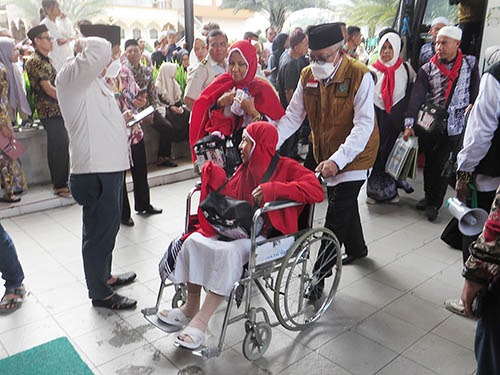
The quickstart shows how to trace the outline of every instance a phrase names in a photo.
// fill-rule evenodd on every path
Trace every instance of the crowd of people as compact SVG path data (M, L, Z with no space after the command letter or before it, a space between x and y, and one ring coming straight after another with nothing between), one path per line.
M331 23L293 29L288 35L271 26L266 29L264 44L257 33L248 32L232 44L218 24L208 24L194 40L191 52L178 43L178 33L172 29L163 31L150 54L142 38L126 40L122 51L120 27L79 22L77 32L62 12L56 0L42 0L43 20L28 31L28 40L17 44L7 36L0 36L0 137L14 142L13 122L19 115L25 122L37 115L47 134L47 154L54 195L73 199L83 207L82 255L89 296L94 306L115 309L135 308L136 300L117 294L114 288L134 282L136 273L112 274L112 255L120 224L134 226L123 173L130 169L134 187L134 210L143 215L161 214L163 210L151 205L143 127L151 126L158 134L157 166L176 167L171 154L172 142L189 141L194 164L199 163L193 146L209 135L222 141L226 164L221 167L213 160L201 165L202 199L215 190L256 205L275 200L290 199L306 204L323 201L324 192L314 172L321 176L326 188L328 203L324 226L334 231L343 247L342 264L348 265L368 255L358 207L359 192L367 180L367 204L399 203L398 188L412 194L414 188L405 180L397 180L386 173L385 166L397 138L417 136L425 158L423 173L425 197L416 203L430 221L436 221L450 181L444 172L446 164L457 164L456 188L458 198L470 205L470 183L475 183L480 207L487 209L496 201L484 233L478 238L463 238L465 288L461 300L464 313L470 316L472 299L489 284L488 307L498 313L498 262L500 231L497 188L500 184L500 153L498 86L498 48L490 53L491 70L480 80L477 57L461 52L462 30L441 16L432 20L429 43L422 45L418 73L400 57L402 39L394 29L382 30L375 56L370 59L363 47L360 27ZM179 309L159 311L158 318L168 324L185 328L176 340L179 345L193 350L204 343L208 320L238 279L249 255L249 239L222 240L200 213L199 226L173 241L160 264L161 278L188 285L187 303ZM0 224L1 270L7 286L0 308L4 313L20 308L24 294L23 275L12 240ZM20 160L4 151L0 152L1 183L4 189L3 202L17 202L26 185ZM498 349L499 331L498 320L487 318L478 326L478 375L498 371L496 359L485 354L490 347ZM322 248L314 279L304 296L312 301L319 299L338 255L329 248ZM287 221L270 214L260 235L266 236L271 228L285 235L297 230L294 220L301 209L289 209ZM139 122L133 116L151 107L152 113ZM423 123L423 111L432 106L431 122ZM263 177L274 159L279 158L267 181ZM207 288L207 296L200 309L200 287ZM298 144L309 144L307 155L300 155ZM219 266L226 270L225 277L215 272ZM27 96L23 71L31 89Z

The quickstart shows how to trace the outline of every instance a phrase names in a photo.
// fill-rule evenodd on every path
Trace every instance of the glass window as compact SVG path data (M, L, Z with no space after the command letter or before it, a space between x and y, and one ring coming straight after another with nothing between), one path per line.
M154 29L150 29L149 33L150 35L150 39L155 40L159 39L158 38L158 30Z
M137 28L132 29L133 39L137 39L141 37L141 30Z

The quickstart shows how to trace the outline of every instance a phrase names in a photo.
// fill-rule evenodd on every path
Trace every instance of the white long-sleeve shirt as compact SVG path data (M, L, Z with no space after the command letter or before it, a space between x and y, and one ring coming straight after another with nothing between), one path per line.
M111 59L111 44L103 38L90 37L81 40L83 51L67 63L58 74L56 80L56 87L58 100L70 140L71 173L76 174L117 172L129 169L128 142L125 123L112 92L106 84L101 74Z
M469 117L464 136L463 143L463 147L457 156L457 169L466 172L474 172L479 163L486 155L492 143L495 131L498 127L498 120L500 117L500 84L495 77L486 72L481 79L479 91L478 95ZM494 177L478 174L475 180L476 188L480 191L495 191L500 183L500 177Z
M66 18L62 19L58 18L56 22L52 21L46 16L41 22L41 24L45 24L50 34L54 39L52 42L53 49L48 56L57 72L59 72L64 65L68 58L73 57L73 52L72 43L68 42L61 45L58 44L57 39L66 39L75 35L71 31L71 22Z
M365 148L373 131L375 122L374 103L374 82L371 73L367 72L364 75L354 99L354 108L353 127L350 133L342 145L328 158L336 163L340 171L348 164L354 160L356 156L362 152ZM304 107L303 90L301 81L300 80L287 108L286 113L277 123L279 136L278 147L300 127L307 114ZM347 171L326 179L327 186L334 186L343 182L365 180L368 174L368 170L356 170L352 171ZM322 110L329 110L325 108Z

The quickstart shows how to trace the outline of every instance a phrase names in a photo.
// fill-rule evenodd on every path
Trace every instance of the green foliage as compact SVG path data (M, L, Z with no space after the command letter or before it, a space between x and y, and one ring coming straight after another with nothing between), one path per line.
M367 26L369 27L369 33L368 37L373 37L376 28L387 27L391 26L397 11L399 0L352 0L351 5L344 7L348 25Z
M318 0L314 1L306 0L222 0L221 8L225 9L229 8L233 8L235 13L242 9L263 12L268 14L270 24L275 25L280 32L286 19L286 17L290 12L306 8L312 7L329 8L329 0Z
M79 20L84 18L89 19L101 13L108 3L107 0L58 0L62 11L64 13L68 16L71 21L76 23ZM41 6L41 0L6 0L6 4L12 4L19 8L24 13L24 17L33 24L38 24L40 20L39 13Z

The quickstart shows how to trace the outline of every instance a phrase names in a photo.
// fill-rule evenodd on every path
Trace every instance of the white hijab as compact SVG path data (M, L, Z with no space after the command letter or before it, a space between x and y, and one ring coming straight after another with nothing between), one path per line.
M388 67L394 66L398 60L401 47L401 40L398 34L390 32L383 35L378 44L378 48L379 54L378 61ZM408 75L403 62L403 64L395 71L395 88L393 94L393 106L395 105L405 97L408 80ZM374 104L380 109L385 110L384 102L382 98L381 89L384 74L371 66L372 71L374 71L377 76L377 82L375 87ZM390 43L394 52L393 57L389 62L385 63L382 60L380 54L383 46L386 41ZM409 72L410 82L413 82L415 78L415 73L411 66L407 65Z
M160 95L162 99L172 105L178 102L181 98L181 89L178 83L175 79L176 74L178 66L173 63L166 62L161 65L158 73L158 77L155 85L158 95Z

